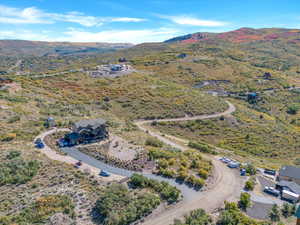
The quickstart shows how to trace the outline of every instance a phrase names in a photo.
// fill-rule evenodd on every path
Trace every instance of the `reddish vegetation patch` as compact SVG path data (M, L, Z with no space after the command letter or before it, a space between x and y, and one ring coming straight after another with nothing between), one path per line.
M200 40L192 39L186 39L188 40L183 40L182 43L194 43L199 41Z
M222 40L231 42L236 43L240 43L256 41L264 40L269 41L280 39L287 40L285 39L290 39L295 38L292 40L288 40L288 43L298 43L298 41L297 37L299 37L300 39L300 30L287 30L277 29L257 30L249 28L241 28L241 29L233 31L223 33L215 34L203 33L199 33L193 34L191 38L186 40L181 41L184 43L194 43L198 41Z
M266 40L274 40L279 38L280 36L277 34L271 34L267 35L263 38Z
M288 43L293 44L300 44L300 39L295 39L288 41Z

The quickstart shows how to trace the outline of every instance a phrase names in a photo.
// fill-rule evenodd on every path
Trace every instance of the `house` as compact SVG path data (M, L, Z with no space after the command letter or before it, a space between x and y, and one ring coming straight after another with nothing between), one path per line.
M299 185L300 185L300 168L292 166L284 166L280 169L278 177L279 182L280 181L288 181L293 182Z
M286 190L296 194L300 195L300 185L297 184L293 182L282 180L283 181L279 181L276 185L276 189L281 191Z
M71 146L79 144L85 144L103 140L108 138L109 136L108 130L107 127L107 123L105 120L101 119L93 119L89 120L84 120L74 123L71 133L65 135L64 140L67 145Z

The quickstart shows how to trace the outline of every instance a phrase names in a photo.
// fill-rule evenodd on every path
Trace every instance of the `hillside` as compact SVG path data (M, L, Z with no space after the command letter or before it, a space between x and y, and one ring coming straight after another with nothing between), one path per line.
M169 43L179 42L184 43L194 43L200 41L206 42L217 41L224 41L234 43L243 43L259 41L264 41L262 42L270 41L279 40L287 42L293 44L300 44L300 30L296 29L288 29L274 28L258 29L246 28L242 28L237 30L221 33L200 33L202 32L191 34L186 35L179 37L175 37L164 42Z
M58 128L67 128L79 120L102 118L107 121L112 142L113 154L121 158L104 158L110 154L100 144L86 145L77 149L106 163L113 163L123 169L132 162L120 157L131 156L137 162L142 158L154 167L152 171L166 177L180 179L191 186L198 187L208 184L198 196L209 197L210 189L217 182L224 181L225 185L218 183L217 191L233 185L228 176L235 182L234 194L228 193L231 197L237 195L243 185L239 186L240 176L213 156L207 153L225 155L256 166L278 168L284 164L300 165L300 66L300 46L296 40L300 34L300 30L243 28L239 30L220 34L200 33L172 39L163 43L146 43L133 46L96 43L56 43L21 41L0 41L0 71L4 71L0 78L0 161L4 162L0 169L0 223L7 224L17 223L29 225L33 217L36 224L47 224L61 214L72 222L62 224L129 224L135 220L142 219L172 195L167 201L178 201L179 193L166 183L150 182L139 176L134 176L137 187L132 190L132 179L128 189L121 185L109 185L112 180L119 181L114 174L109 178L99 176L99 171L85 171L63 160L66 156L57 148L56 141L65 134L57 131L45 139L58 156L58 161L49 159L49 150L36 148L33 143L35 138L45 133L48 129L45 123L49 117L53 118ZM130 73L120 77L91 76L89 72L97 66L110 63L125 64L135 69ZM112 223L101 223L90 216L96 213ZM216 177L227 175L220 180L210 176L215 172L213 168L219 171ZM233 107L232 112L224 114L228 108L228 101ZM189 201L184 201L185 210L190 211ZM150 119L143 127L145 132L138 125ZM161 139L152 137L155 130ZM196 199L194 203L207 203ZM237 217L248 218L243 213ZM208 199L207 205L215 204ZM180 204L173 209L182 209ZM177 147L186 142L182 149ZM20 165L15 172L15 164ZM171 145L161 140L170 141ZM42 74L50 76L36 76ZM248 224L261 224L253 222Z
M105 52L112 51L125 48L132 47L132 44L126 43L118 43L114 44L108 43L83 43L61 42L46 42L34 41L12 40L0 40L0 56L44 56L57 56L79 54L100 53Z

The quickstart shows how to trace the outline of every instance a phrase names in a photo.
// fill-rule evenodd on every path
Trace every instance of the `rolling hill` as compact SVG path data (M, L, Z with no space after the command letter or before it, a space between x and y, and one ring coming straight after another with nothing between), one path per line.
M296 29L269 28L261 29L246 28L242 28L237 30L221 33L205 33L207 32L201 33L202 32L182 36L173 38L164 42L169 43L179 42L186 43L194 43L200 41L208 42L211 41L226 41L234 43L244 43L256 41L263 41L284 40L293 44L300 44L300 30Z
M35 41L13 40L0 40L0 55L11 56L58 56L79 54L83 54L100 53L113 51L130 47L134 45L127 43L118 43L114 44L110 43L83 43L61 42L45 42Z

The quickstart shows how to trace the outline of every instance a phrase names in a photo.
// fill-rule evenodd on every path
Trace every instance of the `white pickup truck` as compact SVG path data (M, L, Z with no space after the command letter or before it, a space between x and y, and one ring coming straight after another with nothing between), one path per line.
M299 195L289 191L285 190L283 190L282 193L282 198L286 200L291 201L293 203L297 203L299 200L300 195L299 197Z

